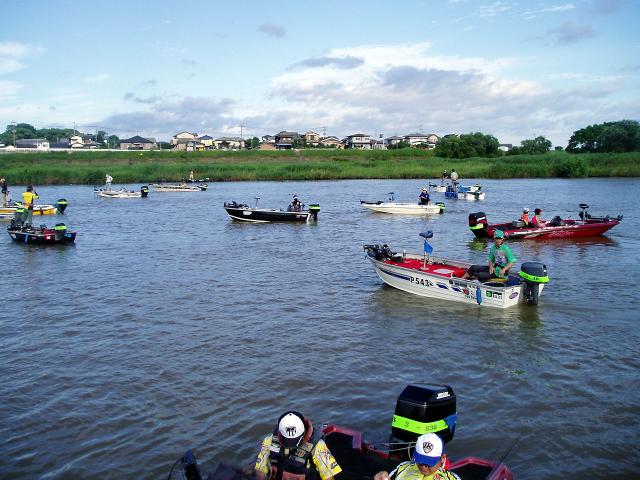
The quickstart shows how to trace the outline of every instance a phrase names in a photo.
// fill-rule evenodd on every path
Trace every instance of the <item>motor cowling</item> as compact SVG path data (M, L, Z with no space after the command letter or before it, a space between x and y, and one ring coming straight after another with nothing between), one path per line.
M477 212L475 213L470 213L468 219L469 223L469 227L476 237L482 238L488 236L487 231L488 223L485 212Z
M456 402L456 396L452 388L447 385L408 385L398 397L392 423L392 441L409 442L415 442L418 437L425 433L436 433L445 443L453 439L457 419Z
M309 210L312 215L314 220L317 221L317 217L319 212L320 212L320 205L318 204L310 204L309 206Z
M143 185L141 188L141 196L144 198L148 196L149 192L149 188L147 185Z
M56 208L60 214L64 214L64 212L68 205L68 201L66 199L62 198L55 203Z
M436 202L435 205L440 207L439 214L443 214L445 209L445 204L442 202Z
M546 265L538 262L526 262L521 265L519 276L522 280L525 286L524 294L529 305L537 305L539 296L540 285L549 282L549 279Z

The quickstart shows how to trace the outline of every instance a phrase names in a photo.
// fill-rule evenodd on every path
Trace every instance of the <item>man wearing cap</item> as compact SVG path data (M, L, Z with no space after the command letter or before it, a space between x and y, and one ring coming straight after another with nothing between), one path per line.
M443 442L438 435L431 433L421 435L417 440L414 453L411 461L401 463L390 473L383 471L378 473L374 476L374 480L389 480L393 478L395 480L461 480L456 474L447 470L445 466L446 462L446 456Z
M520 218L521 221L524 222L524 226L526 227L530 226L530 221L528 213L529 213L529 208L525 207L523 210L523 212Z
M423 187L419 196L419 204L422 205L428 205L430 201L430 196L427 189Z
M509 269L515 264L517 260L508 246L504 244L504 233L500 230L494 230L494 243L490 249L488 255L489 261L489 265L471 265L462 277L462 279L478 278L481 281L486 281L493 277L503 278L507 278Z
M342 471L323 439L313 443L313 426L309 420L296 411L290 411L283 414L279 419L273 434L269 435L264 439L254 467L256 476L260 480L279 480L283 479L300 480L315 478L316 471L321 480L331 480Z
M5 178L1 178L0 180L0 184L2 195L2 205L3 207L7 207L9 202L8 199L8 194L9 194L7 182L6 182Z

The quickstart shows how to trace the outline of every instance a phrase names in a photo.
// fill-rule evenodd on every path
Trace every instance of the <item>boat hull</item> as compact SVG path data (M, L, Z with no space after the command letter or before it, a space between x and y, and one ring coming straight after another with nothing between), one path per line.
M470 265L462 262L453 262L436 258L430 258L431 264L426 264L426 270L405 267L400 263L389 260L378 260L369 251L366 256L372 263L379 278L385 283L393 287L419 296L487 307L502 308L512 307L526 300L525 285L521 283L513 285L495 282L487 282L483 283L477 280L464 280L459 277ZM415 260L420 261L422 257L418 255L413 254L405 256L415 264ZM539 285L539 294L543 289L544 285Z
M444 193L446 198L461 199L473 201L480 200L485 200L485 192L481 192L477 191L473 192L469 191L470 192L458 192L448 191Z
M42 205L35 205L33 211L33 215L54 215L58 213L57 207L53 205L44 204ZM11 218L15 213L17 207L0 207L0 217L5 218Z
M30 229L26 230L20 229L8 229L9 236L17 243L46 245L63 244L72 244L75 242L76 232L67 231L62 233L55 232L54 230L48 229Z
M313 217L310 211L294 212L288 212L280 210L263 209L241 208L224 207L227 213L233 220L252 223L285 222L308 223Z
M209 186L205 184L197 185L163 185L155 184L150 186L157 192L195 192L206 191Z
M372 211L381 213L413 215L439 214L443 214L446 206L442 203L424 205L407 203L387 202L371 202L361 201L361 205L365 208Z

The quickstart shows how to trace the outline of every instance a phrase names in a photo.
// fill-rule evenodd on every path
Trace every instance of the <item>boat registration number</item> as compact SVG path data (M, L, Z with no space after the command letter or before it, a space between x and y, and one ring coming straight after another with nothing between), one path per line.
M412 284L417 284L429 287L431 287L434 285L430 280L421 278L411 277L410 276L410 280Z

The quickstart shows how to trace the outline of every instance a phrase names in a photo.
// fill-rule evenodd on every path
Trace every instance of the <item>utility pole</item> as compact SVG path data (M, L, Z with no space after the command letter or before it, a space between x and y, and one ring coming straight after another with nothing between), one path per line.
M15 121L12 123L13 137L13 143L14 149L16 146L16 127L17 125Z
M326 127L324 126L322 127L323 133L323 137L326 137Z
M241 140L240 145L240 149L242 149L243 141L243 131L244 125L242 124L240 124L240 138Z

